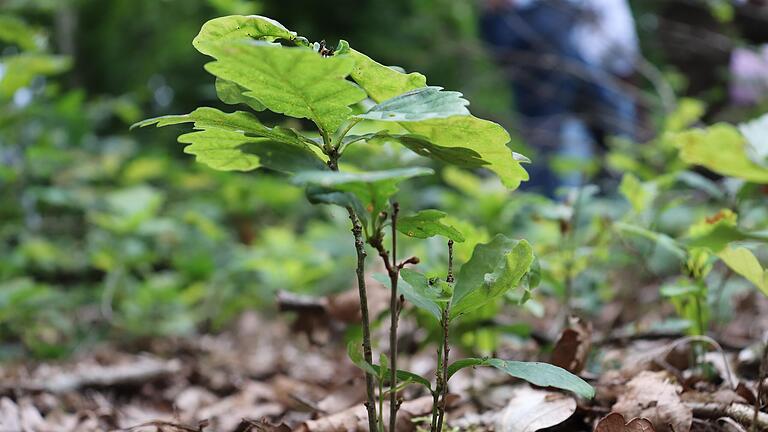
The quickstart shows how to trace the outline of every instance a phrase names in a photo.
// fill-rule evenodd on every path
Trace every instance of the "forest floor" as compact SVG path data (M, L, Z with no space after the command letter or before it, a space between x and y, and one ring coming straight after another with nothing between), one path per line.
M145 341L138 345L105 345L60 362L22 362L0 366L0 431L101 431L108 430L209 432L279 431L340 432L366 430L364 378L361 372L348 360L343 341L345 322L354 319L348 306L355 297L349 292L337 297L303 305L291 298L283 299L283 309L301 310L300 320L247 313L227 331L214 335ZM547 389L535 388L490 369L480 368L461 371L450 381L451 403L448 422L451 431L590 431L611 412L621 413L599 423L599 432L686 431L737 431L768 430L768 416L765 412L768 384L759 396L760 359L764 351L759 343L768 329L768 299L753 292L734 298L735 317L712 331L711 338L692 339L670 332L651 331L653 324L672 314L670 309L659 306L656 290L650 288L623 302L617 300L590 321L571 319L571 328L553 331L553 323L562 316L557 304L547 304L544 318L524 318L533 325L533 338L502 338L497 356L507 359L549 361L575 371L597 388L597 396L591 401ZM426 376L434 376L434 347L418 348L423 333L406 317L401 324L401 367ZM432 400L421 387L411 386L403 392L397 432L415 431L428 420ZM693 367L693 350L704 350L705 367ZM374 311L383 309L372 294ZM763 409L756 417L754 407Z

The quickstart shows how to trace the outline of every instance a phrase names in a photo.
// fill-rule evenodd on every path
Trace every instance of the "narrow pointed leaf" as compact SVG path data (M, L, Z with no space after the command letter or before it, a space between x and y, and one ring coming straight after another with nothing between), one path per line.
M408 236L423 239L439 235L457 242L464 242L464 236L454 227L441 222L447 215L446 213L438 210L430 209L421 211L412 216L402 217L398 219L397 228L400 232Z
M449 377L459 370L467 367L484 366L491 366L517 378L522 379L532 384L543 387L551 387L569 391L585 398L592 399L595 394L595 389L584 380L562 368L547 363L537 362L510 361L493 358L487 359L472 358L458 360L449 366Z
M490 243L477 245L470 260L462 266L458 275L451 305L451 317L455 316L481 307L509 290L517 287L530 269L534 259L532 248L527 241L510 239L502 235L497 235Z
M261 43L229 43L208 46L207 52L218 60L205 65L206 70L217 77L233 82L247 90L243 95L257 100L271 111L298 118L306 118L315 122L320 129L330 134L352 115L349 106L365 99L366 95L362 89L346 79L354 66L354 60L349 56L336 56L325 58L308 48L296 47L291 48Z
M416 89L394 97L370 108L366 113L354 117L361 119L398 122L402 121L406 122L426 120L432 118L442 118L457 115L470 115L469 110L465 107L470 104L459 92L445 91L440 87L429 86Z

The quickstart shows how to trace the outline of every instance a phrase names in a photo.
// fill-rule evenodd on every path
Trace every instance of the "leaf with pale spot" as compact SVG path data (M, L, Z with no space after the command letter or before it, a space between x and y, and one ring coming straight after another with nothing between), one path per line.
M439 235L457 242L464 242L464 236L454 227L440 222L448 215L440 210L428 209L419 212L412 216L401 217L398 221L397 226L398 231L408 236L423 239Z
M529 243L524 240L511 239L499 234L489 243L477 245L469 261L462 266L457 276L451 307L451 316L453 317L479 308L510 290L520 285L523 278L531 268L534 260L533 252Z

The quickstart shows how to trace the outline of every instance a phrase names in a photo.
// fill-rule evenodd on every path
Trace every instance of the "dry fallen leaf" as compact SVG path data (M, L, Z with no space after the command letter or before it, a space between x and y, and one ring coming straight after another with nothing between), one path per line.
M612 410L621 414L626 418L640 417L650 420L657 431L662 432L686 432L690 430L694 418L691 409L682 402L680 396L682 389L679 385L672 382L667 372L657 372L643 371L627 383L624 391L618 397L618 401L613 405Z
M526 385L521 385L513 394L506 407L500 412L496 422L495 431L500 432L534 432L541 429L557 425L565 421L575 412L577 405L576 400L565 394L534 389Z
M564 329L556 343L552 353L551 363L555 365L563 368L573 373L577 374L584 369L591 346L592 324L577 317L573 316L569 318L569 327Z
M597 425L594 432L655 432L652 424L649 420L642 418L635 418L627 423L622 415L614 412L600 420Z
M367 412L365 406L361 404L329 416L304 422L296 431L301 432L368 432ZM426 415L431 412L433 400L431 396L426 396L414 400L403 402L398 413L396 431L401 432L415 431L415 425L410 421L415 417ZM388 404L384 404L385 424L388 424ZM453 405L457 398L449 394L448 405Z

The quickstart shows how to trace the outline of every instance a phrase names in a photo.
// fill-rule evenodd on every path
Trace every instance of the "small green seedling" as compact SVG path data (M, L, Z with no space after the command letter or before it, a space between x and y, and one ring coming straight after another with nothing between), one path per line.
M261 168L286 176L295 184L305 186L309 202L342 206L350 217L357 256L357 276L363 327L362 356L366 378L369 430L384 430L382 403L377 416L374 378L378 378L380 389L383 381L380 371L389 368L389 430L394 430L398 404L396 397L398 382L407 378L397 374L397 323L400 307L398 284L418 276L410 272L401 278L401 269L417 260L397 261L398 206L390 201L403 180L433 174L426 165L367 172L342 163L349 146L378 146L384 143L396 143L426 158L464 168L486 168L494 172L508 188L514 189L528 176L520 164L528 159L509 150L510 136L501 125L472 116L461 94L426 85L426 77L417 73L406 74L380 64L341 41L334 50L322 43L312 43L271 19L259 16L226 16L206 22L193 42L194 48L215 60L204 66L216 79L216 90L222 102L248 109L229 113L203 106L188 114L166 116L142 121L133 126L193 124L195 131L181 135L178 140L186 145L184 152L195 155L198 161L218 170L249 171ZM496 295L527 271L524 260L514 263L514 274L505 263L500 269L470 265L454 287L446 281L441 287L455 291L447 301L433 303L446 328L450 321L491 294ZM390 315L390 353L387 365L373 366L365 279L366 243L375 249L385 265L391 290ZM399 221L412 235L451 234L435 222L440 214L427 212ZM313 126L310 131L262 124L254 114L266 110L289 117L308 120ZM474 364L491 364L536 382L556 384L543 366L526 366L526 374L499 360L473 360ZM526 243L513 244L502 239L478 251L478 263L485 252L515 251L515 257L530 250ZM384 246L384 229L391 226L391 249ZM579 394L590 395L589 386L583 383ZM370 100L375 104L365 111L360 103ZM365 133L356 133L356 125L366 123ZM443 383L451 373L444 367ZM381 389L379 403L385 395Z

